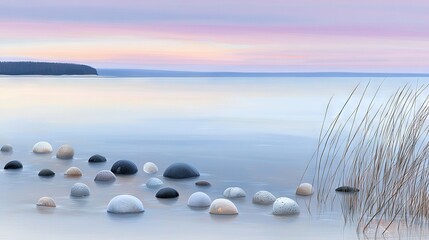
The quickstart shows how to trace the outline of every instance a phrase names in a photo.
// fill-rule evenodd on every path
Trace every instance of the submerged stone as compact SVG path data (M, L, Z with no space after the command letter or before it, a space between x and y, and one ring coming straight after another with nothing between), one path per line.
M273 215L283 216L288 215L292 215L299 214L300 212L299 205L293 200L289 198L285 197L281 197L277 199L276 200L273 205L273 212L272 210Z
M157 178L153 177L153 178L148 179L146 183L146 187L153 189L158 188L163 185L163 181Z
M200 176L200 175L197 169L190 165L185 163L174 163L167 168L164 173L163 176L168 178L179 179L189 178L196 177Z
M245 197L246 195L246 193L242 188L238 187L230 187L226 189L225 188L224 194L223 192L224 197L229 198L238 198Z
M234 203L227 199L223 199L221 198L215 200L211 203L209 212L210 214L223 215L234 215L238 214L238 210Z
M189 197L188 202L188 206L195 207L207 207L211 205L211 201L210 197L206 194L202 192L195 192Z
M276 199L276 197L271 193L267 191L258 191L253 197L252 202L256 204L267 205L272 204Z
M203 186L206 187L211 186L210 182L202 180L200 181L195 182L195 185L199 186Z
M68 177L78 177L82 176L82 173L80 169L76 167L70 167L70 168L66 170L65 175Z
M53 177L55 174L52 170L48 169L42 169L38 174L38 176L43 177Z
M14 160L9 162L4 166L5 171L6 170L11 169L22 169L23 167L22 163L16 160Z
M50 143L44 141L36 143L33 147L33 151L34 153L43 154L50 153L54 150L53 149Z
M91 156L88 161L90 163L98 163L105 162L108 160L103 156L98 154L94 154L96 155Z
M158 172L158 168L156 164L152 162L148 162L144 164L143 168L144 172L148 173L149 174L154 174Z
M359 189L357 188L352 187L348 186L340 186L342 187L338 187L338 188L334 190L338 192L354 193L359 192Z
M132 162L128 160L119 160L112 165L111 170L114 174L125 175L130 175L134 174L138 172L137 166Z
M68 145L62 145L59 149L56 154L56 158L66 160L72 159L74 155L74 150L72 146Z
M48 197L43 197L39 199L36 205L40 207L56 207L55 201L52 198Z
M175 198L179 196L179 194L175 189L168 187L160 189L156 194L156 197L159 198Z
M301 183L298 187L296 191L297 196L298 195L305 196L309 196L313 194L313 186L309 183Z
M13 151L13 149L12 145L8 144L6 144L2 146L0 150L2 152L8 153Z
M129 195L119 195L115 197L109 202L109 203L107 207L107 212L112 213L124 214L129 213L139 213L144 212L144 207L142 202L137 198L133 196Z
M82 183L76 183L72 186L70 195L73 197L82 197L89 196L90 194L89 188L86 184Z
M94 180L95 181L97 181L112 182L116 180L116 176L109 170L103 170L99 172L98 172Z

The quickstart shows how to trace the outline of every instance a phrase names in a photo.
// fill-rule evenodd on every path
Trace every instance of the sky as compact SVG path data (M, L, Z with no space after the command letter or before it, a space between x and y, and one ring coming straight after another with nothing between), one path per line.
M0 61L25 60L82 63L101 68L157 69L161 70L279 72L345 71L352 72L408 72L429 73L429 1L425 0L348 0L141 0L0 0Z

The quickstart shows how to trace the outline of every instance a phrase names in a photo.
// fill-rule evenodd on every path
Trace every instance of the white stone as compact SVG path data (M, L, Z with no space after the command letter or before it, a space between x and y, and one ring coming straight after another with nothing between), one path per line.
M111 182L116 180L116 176L109 170L103 170L99 172L98 172L94 180L95 181L109 181Z
M206 193L200 192L195 192L189 197L188 202L188 206L195 207L207 207L211 205L211 199Z
M89 196L90 194L89 188L86 184L80 183L76 183L72 186L70 195L73 197L82 197Z
M296 191L296 193L297 195L308 196L313 194L313 186L309 183L301 183L298 187Z
M148 162L144 164L143 168L144 172L148 173L149 174L154 174L158 172L158 168L157 165L152 162Z
M47 142L42 141L37 143L33 146L33 152L36 153L43 154L47 153L51 153L53 150L52 145Z
M276 197L271 193L267 191L258 191L254 196L252 200L252 202L256 204L267 205L272 204L276 199Z
M70 168L66 170L65 175L68 177L78 177L82 176L82 173L80 169L76 167L70 167Z
M56 154L56 158L61 159L66 159L64 160L72 159L74 155L74 149L69 145L62 145L59 149Z
M234 203L227 199L223 199L221 198L213 201L210 206L210 211L209 209L210 214L225 215L233 215L238 214L238 211Z
M277 199L276 200L273 205L273 215L280 215L278 216L287 215L291 215L298 214L300 213L300 209L298 204L293 200L289 198L285 197L281 197Z
M42 207L56 207L55 201L52 198L48 197L43 197L39 199L36 205Z
M238 187L230 187L226 189L225 188L224 194L223 192L224 197L229 198L236 198L245 197L246 195L246 193L242 188Z
M163 185L163 181L158 178L153 177L153 178L148 179L146 183L146 187L154 189L154 188L158 188L162 186Z
M144 212L144 207L142 202L137 198L131 195L119 195L115 197L109 202L109 203L107 207L107 212L114 213L139 213Z

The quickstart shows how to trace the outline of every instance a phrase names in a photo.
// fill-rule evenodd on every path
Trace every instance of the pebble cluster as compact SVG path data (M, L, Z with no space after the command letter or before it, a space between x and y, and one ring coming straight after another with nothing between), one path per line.
M219 198L212 201L209 195L201 191L193 193L188 199L187 204L189 207L202 208L208 208L210 214L223 215L235 215L239 213L237 206L229 199L244 198L248 195L241 187L233 186L225 189L223 193L224 198ZM293 199L285 197L280 197L276 198L272 193L263 190L255 193L252 199L253 204L268 205L272 205L272 214L278 216L296 215L300 213L300 207ZM107 212L112 213L141 213L145 211L142 201L134 196L125 194L114 197L107 205ZM116 179L116 175L133 175L138 173L138 168L134 162L127 160L118 160L112 166L110 170L102 170L97 173L94 179L97 182L114 182ZM163 176L168 179L179 179L194 178L200 176L199 171L194 167L186 163L173 163L164 171ZM164 184L162 180L152 176L144 185L148 188L153 189L159 189L156 194L156 198L166 199L177 198L181 195L175 188L167 187L161 188ZM70 196L76 198L90 197L90 189L86 184L78 182L71 187ZM71 145L62 145L58 150L56 154L56 159L69 160L73 159L75 151ZM53 152L52 145L47 142L38 142L33 147L34 154L49 154ZM305 196L309 196L313 194L313 188L311 184L307 183L301 183L297 188L296 195ZM40 198L36 205L39 207L45 207L54 208L57 206L53 198L44 196ZM158 166L152 162L146 162L143 167L143 171L148 174L153 175L159 171ZM82 171L76 167L71 167L64 172L65 177L73 177L77 178L82 176ZM21 162L14 160L7 163L4 167L5 170L21 169L23 166ZM94 164L106 162L108 160L103 156L97 154L92 156L88 160L89 163ZM43 169L37 174L41 177L54 177L55 173L49 169ZM9 144L1 146L1 152L9 154L13 153L13 147ZM212 186L210 182L201 180L195 182L195 185L203 188ZM360 190L344 186L337 189L335 191L351 192L355 192Z

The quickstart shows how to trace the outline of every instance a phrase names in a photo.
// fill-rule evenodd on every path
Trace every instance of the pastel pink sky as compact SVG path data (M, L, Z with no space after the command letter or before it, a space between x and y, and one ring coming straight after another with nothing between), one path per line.
M0 5L0 60L30 60L86 63L98 68L128 68L215 71L344 71L367 72L429 72L429 1L367 0L354 1L334 0L202 0L159 0L155 1L137 0L69 0L65 1L51 0L1 0Z

